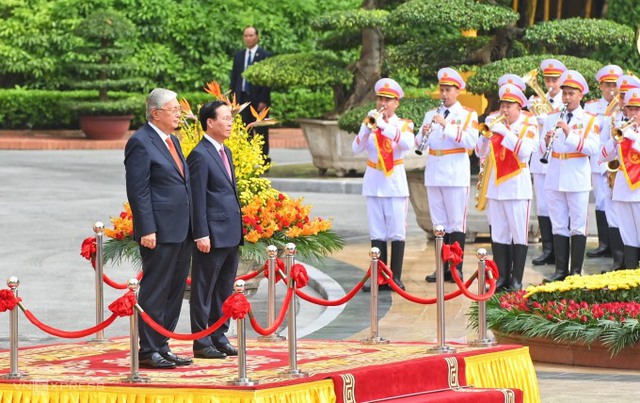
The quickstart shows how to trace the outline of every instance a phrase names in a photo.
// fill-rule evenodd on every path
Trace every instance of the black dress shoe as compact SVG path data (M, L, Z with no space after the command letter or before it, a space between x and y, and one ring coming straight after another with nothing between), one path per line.
M543 253L543 254L536 258L532 259L532 264L536 266L545 265L551 265L555 264L555 258L553 254L554 253Z
M404 291L405 290L405 286L404 285L400 279L396 279L394 278L393 280L398 287Z
M611 257L611 250L608 246L604 245L599 245L596 249L589 251L586 252L586 256L590 258L607 257Z
M194 350L194 357L198 358L211 359L221 359L226 358L227 354L224 353L212 346L208 346L201 349Z
M174 353L170 351L165 353L160 353L162 357L166 360L174 363L178 366L184 366L191 365L193 362L191 358L187 357L180 357L174 354Z
M238 354L238 350L229 343L219 346L217 346L217 348L220 352L224 353L228 356L237 356Z
M166 359L158 352L154 352L152 355L145 359L140 359L139 364L139 368L158 369L172 369L176 368L176 363L173 362Z
M450 272L451 271L445 271L444 276L444 281L447 282L455 283L455 282ZM436 274L435 272L430 275L425 276L425 281L432 283L436 282Z

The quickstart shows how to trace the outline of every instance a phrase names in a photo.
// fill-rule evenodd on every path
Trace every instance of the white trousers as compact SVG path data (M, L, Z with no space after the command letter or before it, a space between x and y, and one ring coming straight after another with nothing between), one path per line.
M546 195L544 188L546 174L539 174L535 173L537 174L532 174L534 189L536 204L536 212L537 216L543 216L548 217L549 215L547 202Z
M552 225L552 234L569 237L573 235L587 235L587 214L589 198L589 191L571 192L564 192L547 190L546 193L549 210L549 215Z
M614 203L615 203L612 199L612 189L607 185L605 191L606 191L605 204L605 213L607 220L608 226L614 228L618 228L620 225L620 221L618 218L618 210L614 207Z
M613 201L614 207L618 215L621 219L619 228L621 237L624 245L640 248L640 202L629 202Z
M444 187L426 186L430 215L433 226L438 225L444 225L446 233L459 232L466 233L466 220L467 206L469 195L469 187Z
M607 174L592 173L592 186L594 194L595 202L595 210L601 211L605 211L605 201L607 197L607 187L608 189Z
M530 200L501 200L487 199L487 213L490 218L491 226L491 238L493 242L510 245L511 243L524 245L528 245L528 232L530 212Z
M379 240L388 241L405 240L406 236L406 223L408 207L408 197L379 197L367 196L367 214L369 231L371 240Z

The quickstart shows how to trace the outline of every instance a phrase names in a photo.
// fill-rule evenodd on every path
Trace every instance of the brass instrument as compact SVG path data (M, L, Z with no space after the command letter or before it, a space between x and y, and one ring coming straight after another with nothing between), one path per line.
M556 135L554 135L547 146L546 150L542 157L540 158L540 162L544 164L547 164L553 148L553 144L556 137ZM554 127L554 131L558 129L558 123L564 119L567 109L568 104L564 103L560 113L555 123Z
M384 106L378 110L374 113L366 116L363 122L367 128L368 128L372 131L376 131L377 130L377 126L376 122L377 120L382 114L384 110Z
M490 139L492 136L491 128L496 124L499 123L503 123L506 119L506 115L502 114L500 116L493 120L488 124L484 123L484 122L479 124L478 128L480 135Z
M522 78L526 85L533 89L540 101L532 102L531 107L531 111L537 116L538 116L544 113L551 113L554 109L549 101L546 96L546 92L542 90L537 81L538 69L533 69L523 76Z
M420 144L414 152L418 155L422 155L427 145L428 138L431 133L433 129L433 119L432 119L429 130L424 132L423 135L422 140ZM434 117L440 114L444 105L444 100L441 100L439 105L435 113Z
M611 133L611 137L618 143L622 142L624 138L624 134L627 130L631 129L633 130L636 125L635 118L631 118L630 120L624 123L621 127L613 129Z
M618 95L614 96L606 108L604 112L604 116L612 116L620 110L621 106L621 94L616 94Z

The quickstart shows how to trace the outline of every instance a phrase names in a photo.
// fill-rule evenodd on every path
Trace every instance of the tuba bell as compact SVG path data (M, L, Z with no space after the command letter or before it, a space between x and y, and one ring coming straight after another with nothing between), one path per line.
M539 85L537 79L538 69L533 69L523 76L522 79L535 93L539 99L531 104L531 111L537 116L545 113L549 113L555 109L553 107L547 98L545 93Z

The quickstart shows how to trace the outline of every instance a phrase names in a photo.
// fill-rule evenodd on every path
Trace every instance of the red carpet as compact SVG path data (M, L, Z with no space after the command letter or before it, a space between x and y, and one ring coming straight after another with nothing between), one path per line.
M238 377L237 358L233 357L222 360L195 359L193 365L172 370L140 370L141 375L149 378L149 383L133 385L122 381L130 374L127 338L121 338L107 344L80 343L40 346L21 349L19 355L19 371L28 373L29 377L16 381L0 380L0 402L29 403L34 401L21 386L48 385L49 390L56 384L57 393L38 403L71 402L93 403L104 402L135 403L154 395L154 403L186 403L234 401L281 401L277 400L250 400L258 395L289 396L286 401L364 402L394 397L395 401L412 402L423 401L454 402L522 402L523 396L517 385L510 385L509 390L485 391L475 387L466 388L465 357L474 357L481 360L483 355L501 354L524 350L521 346L502 346L486 349L476 349L456 345L459 353L451 355L430 355L425 352L432 345L425 343L395 343L387 345L362 345L356 342L310 340L298 340L298 369L310 374L307 378L289 379L278 374L289 369L287 343L263 343L253 340L248 341L247 376L260 384L254 387L234 387L225 383ZM172 341L171 346L175 354L191 356L191 342ZM0 352L0 374L9 373L9 355L7 350ZM97 389L121 396L115 400L93 397ZM476 381L476 387L505 387L490 385L482 385ZM536 402L540 399L536 396L523 401ZM233 396L228 399L219 397L223 395Z

